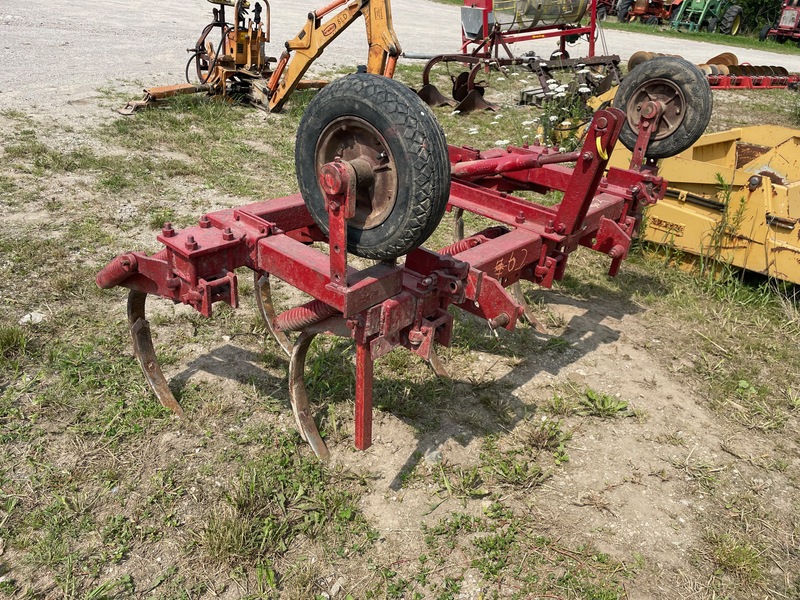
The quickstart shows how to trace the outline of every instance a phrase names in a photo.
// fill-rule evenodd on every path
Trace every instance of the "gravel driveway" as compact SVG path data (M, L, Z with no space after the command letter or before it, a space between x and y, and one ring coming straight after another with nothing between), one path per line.
M0 45L3 68L0 72L0 109L17 108L44 116L66 116L71 119L91 117L108 110L97 106L98 89L106 87L123 89L136 96L140 87L181 82L187 57L185 49L193 45L197 35L210 19L212 5L201 0L162 2L138 0L51 0L35 8L26 0L0 0ZM458 6L439 4L426 0L393 0L395 28L405 51L428 54L456 51L460 40L460 11ZM694 62L702 62L714 55L730 49L722 45L666 38L619 31L604 31L607 52L619 54L625 61L635 50L646 49L681 55ZM268 53L277 56L281 51L283 42L292 37L302 28L309 10L321 6L324 2L274 0L272 4L272 40ZM363 23L356 23L324 53L317 66L325 68L361 64L367 60ZM782 65L794 72L800 71L800 57L734 48L739 60L757 64ZM555 46L552 39L516 45L517 53L531 49L548 56ZM581 43L569 49L572 56L586 55L588 44Z

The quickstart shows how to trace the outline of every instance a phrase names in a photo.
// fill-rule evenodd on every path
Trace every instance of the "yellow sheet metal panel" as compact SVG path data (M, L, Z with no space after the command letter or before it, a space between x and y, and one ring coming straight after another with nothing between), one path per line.
M643 237L650 241L671 246L680 251L717 259L735 266L800 284L800 131L776 126L758 126L705 135L694 146L680 155L662 161L659 174L669 180L668 196L647 210ZM614 166L626 166L630 159L630 153L619 147L611 158ZM719 186L719 175L727 186Z

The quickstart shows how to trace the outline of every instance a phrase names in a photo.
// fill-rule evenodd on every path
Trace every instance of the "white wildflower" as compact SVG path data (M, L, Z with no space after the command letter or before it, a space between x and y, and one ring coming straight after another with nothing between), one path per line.
M510 140L499 140L495 141L495 143L496 146L507 146L509 143L510 145Z
M499 77L495 80L499 82L501 81L505 81L506 79L503 77Z
M559 147L558 151L561 153L565 153L567 151L565 147Z
M451 115L456 115L460 114L461 111L459 110L453 110L451 113Z
M550 122L555 122L558 118L558 117L554 115L552 115L548 117Z
M566 96L567 95L563 92L558 92L555 94L555 98L561 98Z
M591 91L589 87L584 85L578 88L578 92L582 94L590 93Z
M545 81L547 82L545 83L550 84L556 84L559 82L555 79L549 79Z

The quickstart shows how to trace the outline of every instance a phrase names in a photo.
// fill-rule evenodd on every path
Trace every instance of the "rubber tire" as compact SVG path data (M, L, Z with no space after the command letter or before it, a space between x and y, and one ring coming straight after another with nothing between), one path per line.
M618 21L621 23L627 22L629 20L628 15L635 0L619 0L617 12Z
M644 62L635 68L622 80L612 105L626 113L626 106L636 90L652 79L659 78L669 80L681 90L686 100L686 109L684 119L670 136L650 142L645 153L646 157L656 159L673 156L689 148L705 132L711 117L713 106L713 97L708 79L696 66L681 58L664 56L654 58ZM626 117L619 138L621 142L631 151L635 148L638 132L631 127Z
M646 19L644 23L651 26L655 25L656 26L660 25L660 19L656 16L651 16Z
M766 41L769 36L769 32L772 28L771 24L766 24L761 30L758 37L759 41L763 42Z
M707 25L706 30L709 33L714 33L717 31L719 23L716 17L711 17L708 21Z
M743 10L741 6L737 5L730 5L725 11L719 25L720 33L727 35L737 35L740 33L741 29ZM738 25L736 25L737 19L738 17Z
M597 7L596 12L596 21L605 21L608 17L608 8L605 4Z
M348 252L367 259L390 260L400 257L421 245L433 232L441 220L449 200L450 168L447 145L444 133L430 108L408 87L392 79L365 73L356 73L337 80L322 89L309 104L298 127L295 156L298 183L307 208L315 222L324 233L328 234L328 218L324 194L319 184L316 166L316 148L322 134L330 123L342 116L352 116L365 120L383 136L394 161L398 182L394 205L385 220L374 228L364 229L348 225Z

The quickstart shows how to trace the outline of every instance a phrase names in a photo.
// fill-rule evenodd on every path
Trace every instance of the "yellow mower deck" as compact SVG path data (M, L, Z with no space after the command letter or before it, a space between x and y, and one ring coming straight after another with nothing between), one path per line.
M659 174L670 182L667 197L647 209L644 239L695 255L711 257L729 264L784 280L800 284L800 130L766 125L731 130L702 136L692 147L678 155L661 161ZM628 166L631 156L623 147L614 152L610 166Z

